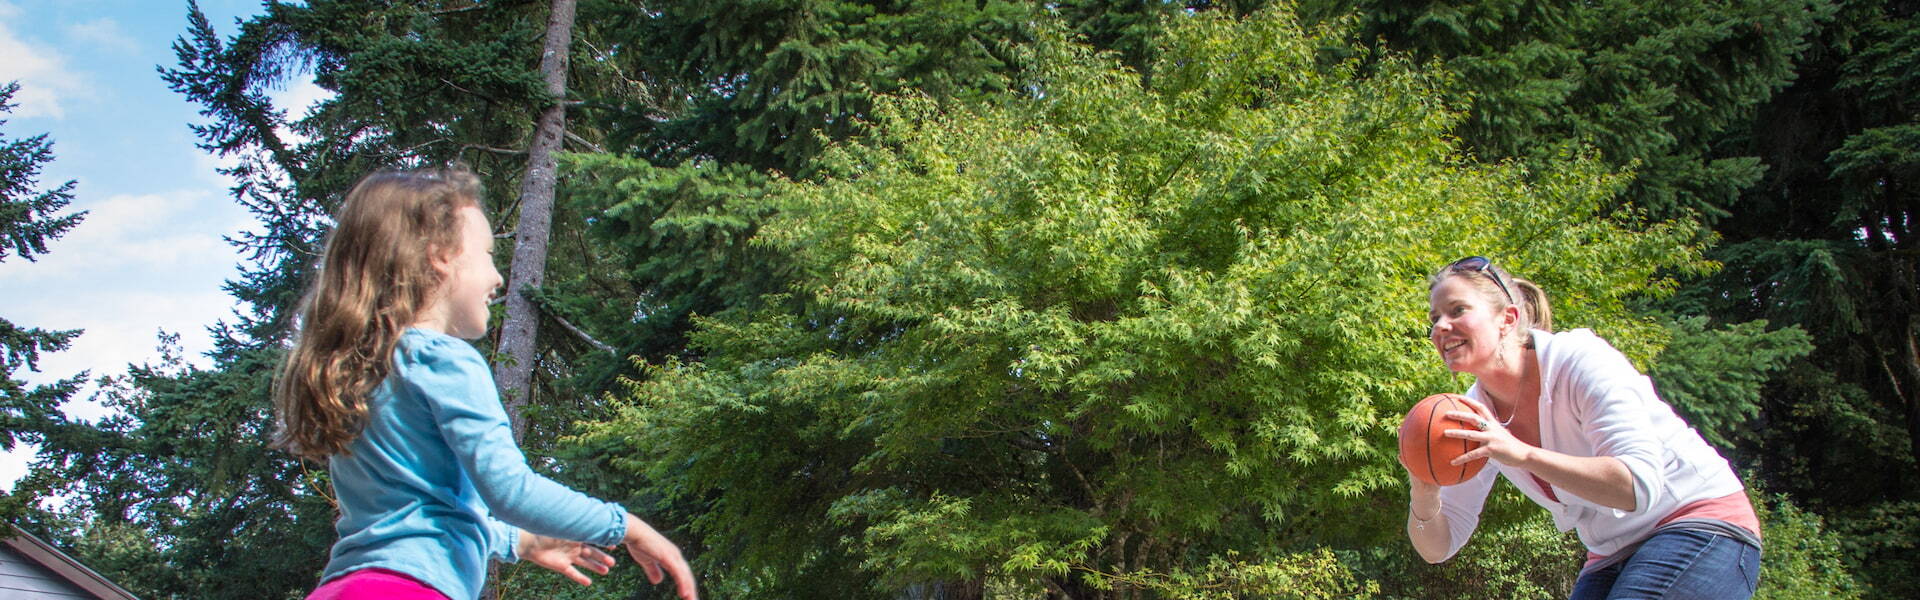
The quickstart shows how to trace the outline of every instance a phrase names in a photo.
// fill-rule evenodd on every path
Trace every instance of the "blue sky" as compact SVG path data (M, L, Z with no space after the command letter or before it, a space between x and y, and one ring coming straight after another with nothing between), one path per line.
M21 86L0 135L12 140L46 132L54 144L55 160L42 171L37 190L77 180L72 210L89 211L84 221L31 263L12 255L0 264L0 317L26 327L85 330L70 350L41 357L40 371L14 374L36 384L90 372L93 377L123 373L128 365L156 361L157 332L179 333L188 358L206 366L200 354L211 347L204 328L233 314L233 301L221 288L242 259L222 237L253 226L252 218L228 198L228 181L214 171L222 163L197 148L188 124L204 122L196 107L165 87L154 67L174 65L170 44L186 30L186 0L0 0L0 82L17 81ZM235 19L260 12L260 0L200 0L200 6L223 37L236 32ZM305 107L325 94L310 83L300 81L274 93L279 107ZM0 457L0 488L10 489L31 456L18 450ZM99 404L81 400L64 407L70 416L94 419L107 413Z

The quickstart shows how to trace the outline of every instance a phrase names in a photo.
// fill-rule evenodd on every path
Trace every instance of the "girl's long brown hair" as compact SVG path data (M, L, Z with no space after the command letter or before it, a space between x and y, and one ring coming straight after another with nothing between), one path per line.
M443 279L431 260L457 251L460 241L459 210L478 205L478 179L463 168L379 172L367 176L354 186L335 216L335 224L299 309L298 334L275 383L274 402L280 425L275 444L301 458L319 461L344 452L366 423L369 393L390 373L392 354L401 336L433 299Z

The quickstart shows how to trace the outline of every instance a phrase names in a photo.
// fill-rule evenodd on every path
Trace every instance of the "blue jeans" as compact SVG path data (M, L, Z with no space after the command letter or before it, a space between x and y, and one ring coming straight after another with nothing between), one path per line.
M1579 577L1569 600L1723 600L1746 600L1755 592L1759 574L1760 550L1733 538L1700 531L1672 530L1654 534L1630 558Z

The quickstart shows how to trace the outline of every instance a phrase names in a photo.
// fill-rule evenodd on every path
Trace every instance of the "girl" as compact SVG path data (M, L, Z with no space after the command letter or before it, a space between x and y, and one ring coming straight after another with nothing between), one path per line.
M575 492L531 471L518 448L484 360L466 341L486 333L489 298L502 283L492 257L493 237L478 204L478 180L464 169L374 173L358 183L345 199L302 307L299 333L275 388L280 446L303 458L327 461L341 514L329 562L309 600L479 598L489 559L530 561L587 586L591 581L577 566L605 575L615 559L597 547L623 544L655 584L671 573L681 599L697 600L690 570L677 547L622 507Z
M1454 461L1454 465L1488 457L1494 467L1467 481L1444 488L1412 479L1408 533L1419 554L1434 564L1454 556L1475 530L1483 504L1498 472L1551 514L1560 530L1575 529L1590 555L1571 596L1576 600L1611 598L1743 599L1751 596L1757 583L1760 554L1760 526L1742 484L1727 462L1657 396L1652 386L1618 351L1586 329L1551 333L1551 311L1544 291L1529 281L1511 278L1484 257L1469 257L1441 269L1430 281L1430 341L1450 370L1473 374L1477 382L1466 393L1472 412L1454 411L1447 416L1476 428L1450 431L1447 435L1484 444Z

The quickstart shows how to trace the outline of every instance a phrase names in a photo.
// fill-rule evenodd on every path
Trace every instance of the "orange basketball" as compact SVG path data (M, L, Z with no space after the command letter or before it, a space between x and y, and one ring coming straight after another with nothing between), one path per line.
M1480 443L1444 436L1445 431L1456 429L1472 429L1471 425L1446 417L1447 413L1453 411L1474 412L1458 394L1444 393L1430 396L1417 403L1407 414L1399 431L1399 458L1413 476L1423 481L1443 486L1453 485L1474 477L1485 465L1486 459L1482 458L1458 466L1451 464L1452 460L1479 447Z

